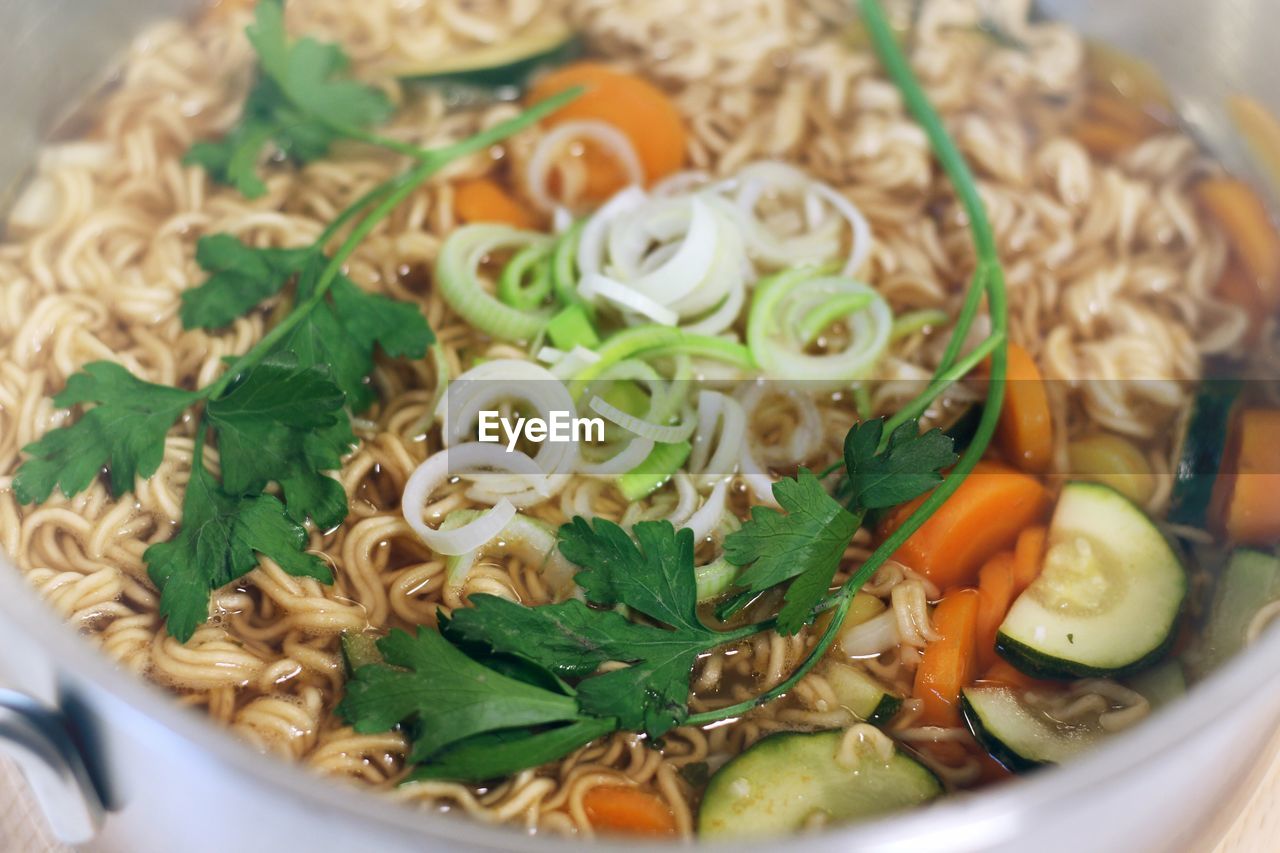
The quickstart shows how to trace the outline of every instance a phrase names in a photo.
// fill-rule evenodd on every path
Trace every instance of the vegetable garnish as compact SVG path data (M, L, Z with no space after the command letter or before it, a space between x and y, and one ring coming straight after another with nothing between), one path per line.
M393 633L388 663L359 668L340 711L360 731L379 731L405 723L435 751L407 779L484 780L553 760L603 734L626 728L657 737L678 725L703 725L739 716L788 692L826 653L859 589L956 490L977 465L995 434L1004 396L1007 316L1003 278L992 232L971 173L915 79L876 0L860 0L869 34L910 108L925 129L966 210L976 243L978 265L951 341L930 385L892 419L866 421L849 431L844 461L818 477L806 470L776 484L775 494L785 513L756 506L751 519L725 540L725 558L748 567L735 582L746 596L792 580L779 616L719 632L705 625L698 614L692 533L665 522L640 522L629 532L610 521L577 518L559 529L561 554L583 569L576 577L586 599L529 608L488 594L471 595L471 606L441 617L442 636L416 641L426 650L449 647L451 653L401 655L406 635ZM770 630L793 633L823 610L835 610L805 659L784 681L755 698L711 711L689 713L689 684L692 668L700 653ZM596 349L597 360L576 373L570 387L575 396L612 365L641 352L692 352L751 365L741 345L658 326L639 326L615 334ZM951 439L936 430L920 435L918 419L940 394L984 361L990 361L988 399L971 441L957 459ZM929 492L838 591L827 593L845 549L869 510L893 506ZM473 694L476 712L440 714L429 694L435 684L454 681L477 666L492 673ZM992 327L990 336L966 353L962 351L985 294ZM495 712L506 698L500 679L514 677L526 686L512 692L510 711ZM542 722L531 722L527 693L539 689L537 708L550 709ZM841 467L846 470L833 498L821 481ZM645 621L633 622L616 609L621 605ZM425 750L417 746L412 759L422 759Z
M360 732L382 731L411 719L419 733L409 760L426 761L411 778L485 779L555 759L598 736L624 728L658 737L688 719L689 675L696 658L708 650L759 632L759 625L723 632L706 627L698 617L692 533L662 521L637 523L632 535L612 521L576 519L559 530L559 545L565 556L584 568L575 578L587 598L530 608L493 595L472 594L471 605L441 619L442 635L425 629L414 639L399 631L377 642L388 665L365 665L355 671L338 712ZM634 623L614 609L594 609L623 605L657 624ZM601 671L602 665L614 662L630 665Z
M423 182L454 161L484 149L537 122L578 95L571 90L465 140L433 150L388 145L415 159L414 167L378 186L341 213L312 246L294 249L251 248L226 233L202 238L196 260L210 276L202 285L184 293L181 316L186 328L220 329L293 284L292 308L260 341L208 385L193 391L144 382L112 362L93 362L71 377L54 402L61 408L93 403L74 424L51 431L23 449L29 456L13 479L15 494L22 503L42 502L57 486L68 498L86 489L104 468L110 471L110 492L117 497L153 475L163 461L168 430L193 406L195 439L191 479L184 499L182 528L172 541L151 546L143 555L173 636L185 642L208 616L209 594L255 568L261 553L291 574L332 582L329 569L319 558L305 553L307 518L323 530L343 522L349 507L341 484L328 474L356 444L350 417L375 403L368 381L376 350L393 357L422 358L435 338L418 306L361 290L340 271L364 238ZM227 170L211 169L214 179L230 180L251 195L260 184L251 171L258 149L269 137L299 159L317 158L340 135L383 144L377 137L345 129L345 123L367 124L384 114L373 106L377 92L335 77L346 61L337 47L303 39L290 46L284 39L280 0L262 0L250 35L264 75L246 105L246 118L227 141ZM220 475L205 470L203 450L209 435L216 435ZM196 146L192 155L209 167L210 148ZM350 229L331 256L325 248L350 223ZM284 500L267 493L274 483Z
M846 478L840 490L845 506L827 494L817 477L803 467L795 479L783 478L773 485L774 496L787 515L769 507L753 506L751 519L725 539L725 555L731 563L748 567L737 580L745 590L716 612L725 619L758 593L793 578L798 578L788 589L778 619L778 631L784 634L796 634L812 616L812 609L828 591L848 543L862 524L868 510L890 508L914 499L942 481L941 471L956 462L951 439L935 429L921 435L917 421L908 421L897 428L881 450L885 420L876 418L853 427L846 436L844 450Z
M261 0L256 4L255 21L245 31L258 57L257 80L249 94L240 121L221 141L196 143L187 155L186 163L202 165L216 181L235 186L245 197L257 198L267 191L256 170L264 148L270 143L295 162L304 163L326 156L332 143L341 138L361 139L401 150L402 144L372 135L365 128L387 120L393 108L383 93L346 76L347 58L337 46L303 38L290 43L284 29L284 0Z

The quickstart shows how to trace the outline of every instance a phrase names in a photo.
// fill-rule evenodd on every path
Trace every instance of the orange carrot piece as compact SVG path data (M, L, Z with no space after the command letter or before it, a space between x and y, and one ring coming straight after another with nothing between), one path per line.
M643 836L669 836L678 833L674 814L664 801L655 794L634 787L618 786L597 786L587 791L583 798L583 808L592 827L603 832Z
M1251 409L1241 413L1238 429L1239 453L1235 480L1226 511L1226 532L1231 540L1240 544L1267 546L1280 541L1280 502L1275 498L1280 492L1280 425L1280 410Z
M1019 535L1015 548L1014 579L1014 594L1015 598L1027 589L1038 576L1042 566L1046 548L1047 536L1047 527L1037 525L1023 530Z
M1228 241L1247 273L1256 282L1265 304L1271 310L1280 305L1280 234L1264 201L1249 185L1236 178L1209 178L1196 185L1195 194L1202 205L1225 232Z
M979 601L976 626L976 654L978 667L982 670L989 668L996 660L995 643L998 630L1015 598L1015 556L1013 552L1001 552L986 562L979 572Z
M582 120L601 121L620 130L632 144L642 165L647 183L652 183L681 169L685 161L688 136L683 119L673 101L649 81L595 62L582 62L565 66L539 79L529 90L526 102L534 104L575 86L583 86L586 90L583 95L547 119L550 125ZM602 200L622 188L625 182L623 171L610 155L588 141L584 146L583 160L588 174L586 193L588 200Z
M944 590L974 583L980 566L998 552L1012 548L1023 529L1042 520L1051 503L1048 492L1036 478L998 463L983 460L948 500L895 553L895 559L923 574ZM921 497L888 513L881 527L881 535L886 536L896 529L925 498Z
M965 588L949 590L932 613L932 625L940 637L926 647L916 673L913 695L923 703L919 724L950 727L962 725L959 701L961 689L972 681L976 669L975 650L977 621L980 597L977 589Z
M1034 473L1041 473L1047 469L1051 461L1053 449L1053 425L1046 386L1040 371L1031 355L1021 346L1010 344L1008 348L1008 362L1006 394L998 426L997 441L1009 460L1024 470Z
M538 219L518 201L509 194L496 181L486 178L479 178L458 183L454 190L454 208L457 216L463 223L497 223L510 225L517 228L532 230L538 227Z

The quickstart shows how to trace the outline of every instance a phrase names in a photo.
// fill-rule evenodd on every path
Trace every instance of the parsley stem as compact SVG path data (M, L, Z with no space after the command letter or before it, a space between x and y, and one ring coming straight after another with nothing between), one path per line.
M880 453L884 450L893 431L907 421L919 418L938 397L950 387L967 376L984 360L993 354L996 349L1004 345L1007 336L1002 332L995 332L984 340L961 360L945 370L940 369L928 386L910 402L886 421L880 447Z
M908 108L926 132L937 157L966 209L979 263L947 353L929 388L907 408L914 407L953 372L959 352L985 292L993 333L964 362L971 361L974 354L989 350L991 365L987 400L975 436L951 472L895 532L885 539L841 588L815 607L815 612L836 608L831 620L805 659L785 680L759 696L726 708L689 716L688 723L698 726L743 714L786 693L818 663L837 636L856 592L941 505L952 496L982 458L995 433L1004 399L1007 368L1007 304L1004 278L993 233L972 172L919 83L877 0L859 0L859 7L871 40L884 66L902 94Z
M310 296L260 339L257 344L241 356L217 379L199 391L205 400L215 399L241 374L261 361L321 303L346 262L372 230L426 180L460 158L482 150L524 129L578 97L583 91L581 87L575 87L539 103L516 116L461 141L425 152L413 168L365 194L352 207L358 212L377 198L377 204L361 219L344 239L322 271ZM337 229L331 225L322 236L319 245L331 238ZM342 225L353 216L344 211Z

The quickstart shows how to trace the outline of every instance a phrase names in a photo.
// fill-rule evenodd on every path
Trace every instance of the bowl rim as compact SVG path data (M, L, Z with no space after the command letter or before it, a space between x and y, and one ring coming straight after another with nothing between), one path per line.
M563 838L532 835L515 827L492 825L467 817L409 808L377 793L324 778L296 763L260 754L235 735L197 711L182 706L163 688L120 668L77 634L38 596L6 554L0 553L0 615L46 652L61 685L87 683L144 724L159 725L222 769L254 784L265 794L285 797L298 807L313 812L317 809L348 822L369 824L374 833L396 830L406 838L501 850L563 851ZM951 850L977 849L1012 838L1019 828L1052 811L1068 809L1095 789L1158 758L1207 725L1227 725L1234 708L1239 715L1246 699L1264 689L1280 694L1280 630L1273 630L1149 721L1116 736L1113 742L1072 762L978 792L944 799L927 807L806 837L806 847L873 851L904 850L944 836ZM595 849L625 850L671 843L599 840L592 843ZM708 849L727 849L727 843L698 844ZM90 702L92 711L102 710L100 703ZM114 728L109 713L105 729Z

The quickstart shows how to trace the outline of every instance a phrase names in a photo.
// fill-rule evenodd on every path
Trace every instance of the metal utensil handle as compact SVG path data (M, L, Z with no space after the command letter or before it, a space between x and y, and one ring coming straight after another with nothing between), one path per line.
M101 825L104 811L101 800L92 782L80 752L71 737L62 714L41 705L26 695L12 690L0 689L0 751L14 759L27 781L53 832L59 840L70 845L84 843L95 837Z

